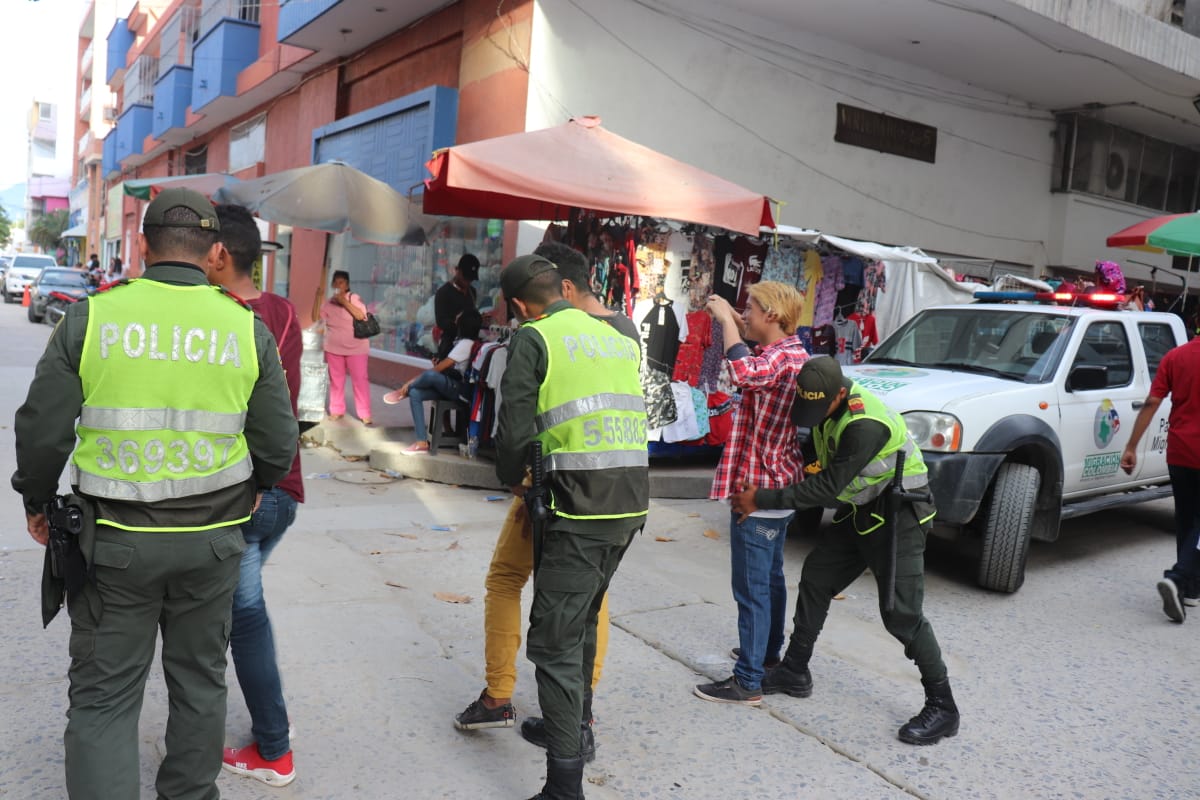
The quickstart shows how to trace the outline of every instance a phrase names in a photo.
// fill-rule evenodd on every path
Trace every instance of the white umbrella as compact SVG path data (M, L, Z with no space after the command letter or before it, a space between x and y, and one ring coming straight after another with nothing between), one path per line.
M341 161L331 161L321 164L296 168L223 187L213 195L214 202L238 204L246 207L263 219L282 224L337 233L347 232L360 241L389 245L399 244L408 227L408 200L386 184Z

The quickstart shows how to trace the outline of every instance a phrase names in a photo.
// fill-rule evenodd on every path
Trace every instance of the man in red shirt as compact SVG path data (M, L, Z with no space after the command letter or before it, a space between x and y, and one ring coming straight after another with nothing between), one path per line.
M738 491L735 480L781 488L800 481L803 464L796 441L797 431L790 418L797 377L809 355L795 335L803 297L794 287L771 281L750 286L745 316L739 315L726 299L711 294L706 307L722 325L726 356L735 383L740 387L741 400L735 412L731 432L714 477L709 498L725 500ZM730 512L732 591L738 607L739 646L733 676L723 681L697 686L693 692L704 700L749 705L761 705L764 664L778 665L787 607L787 592L783 569L783 545L792 510L763 510L739 520L739 514ZM742 339L743 335L758 344L754 353Z
M1177 545L1177 560L1157 584L1165 614L1176 623L1185 622L1186 608L1200 605L1200 553L1197 548L1200 537L1200 338L1194 338L1190 342L1169 351L1160 362L1149 393L1135 421L1130 439L1122 454L1121 468L1131 475L1137 463L1137 445L1156 414L1163 399L1170 395L1172 404L1169 416L1166 450L1168 468L1174 496Z
M234 593L230 645L236 672L251 717L253 742L239 749L225 748L223 760L226 770L254 778L272 786L283 786L295 779L287 709L284 703L271 626L263 594L261 571L267 559L295 518L297 504L304 501L297 427L297 448L290 472L278 485L263 492L252 518L241 526L246 548L242 555L239 583ZM261 238L256 222L248 210L236 205L219 205L215 208L221 225L220 240L222 248L219 262L209 275L209 280L243 299L261 317L275 337L288 384L293 414L297 412L302 344L297 312L286 298L257 289L251 271L261 252Z

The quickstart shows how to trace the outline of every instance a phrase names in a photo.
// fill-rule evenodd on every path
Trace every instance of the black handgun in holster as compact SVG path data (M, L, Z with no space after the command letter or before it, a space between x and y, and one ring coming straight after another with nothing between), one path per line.
M919 502L932 503L932 497L928 490L921 492L909 492L903 489L903 477L906 455L902 448L897 454L896 463L893 478L886 495L886 513L885 528L887 561L885 566L884 583L884 608L888 611L894 610L897 563L897 520L904 503Z
M49 529L46 569L50 574L43 579L43 623L47 626L61 607L64 593L70 599L82 590L87 576L87 567L80 539L87 523L87 518L84 509L62 496L55 496L46 506L45 511Z

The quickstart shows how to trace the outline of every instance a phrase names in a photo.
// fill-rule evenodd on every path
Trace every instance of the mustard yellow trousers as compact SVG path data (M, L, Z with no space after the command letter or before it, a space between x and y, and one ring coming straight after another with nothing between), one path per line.
M507 698L513 695L516 678L516 659L520 648L522 635L521 593L533 570L533 551L531 526L522 498L514 498L499 535L485 582L484 618L487 694L494 698ZM593 691L600 678L609 640L609 614L606 594L598 614L596 638L596 650L591 683Z

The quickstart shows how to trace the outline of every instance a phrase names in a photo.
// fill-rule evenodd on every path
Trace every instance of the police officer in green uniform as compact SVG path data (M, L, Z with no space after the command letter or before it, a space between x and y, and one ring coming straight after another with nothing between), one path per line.
M592 718L586 691L590 687L595 651L597 615L607 587L635 533L645 524L649 491L645 409L639 377L640 354L636 342L562 299L562 278L553 263L538 255L515 258L501 273L501 288L524 323L510 341L498 415L496 475L518 495L524 495L523 481L531 443L540 441L549 489L550 521L535 528L534 592L526 654L534 663L548 751L546 784L534 800L581 800L584 763L581 730Z
M782 664L768 672L762 683L763 694L783 693L796 697L810 697L813 683L808 665L832 600L869 568L875 576L879 590L881 615L887 630L905 646L905 654L918 665L926 696L924 709L898 730L903 742L920 745L931 744L958 733L959 717L938 643L922 611L925 539L935 512L931 503L904 500L894 520L887 520L887 491L894 477L897 451L906 453L902 482L905 491L915 493L927 489L927 468L901 417L870 392L845 378L837 361L829 356L810 359L798 375L792 418L797 427L812 429L812 441L821 469L798 484L776 491L747 486L731 499L734 511L745 515L759 509L834 507L834 525L822 531L820 542L805 560L797 597L794 627ZM894 525L896 551L894 609L885 608L885 579L890 553L884 525Z
M206 268L217 258L219 222L212 205L196 191L173 189L162 191L147 208L139 243L148 266L142 279L128 281L71 306L50 338L15 423L17 468L11 483L23 498L31 536L44 545L49 534L44 505L55 495L63 467L70 458L70 482L87 503L95 525L81 541L90 573L82 589L66 599L70 617L69 720L64 738L67 792L71 800L136 800L140 793L138 717L159 629L170 704L163 759L155 781L159 800L214 800L222 761L226 700L225 672L232 603L244 543L238 526L249 519L259 493L287 475L295 452L297 428L275 342L265 325L242 303L207 283Z

